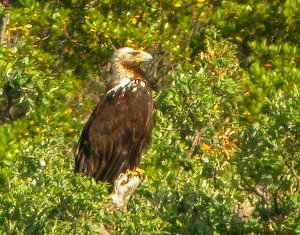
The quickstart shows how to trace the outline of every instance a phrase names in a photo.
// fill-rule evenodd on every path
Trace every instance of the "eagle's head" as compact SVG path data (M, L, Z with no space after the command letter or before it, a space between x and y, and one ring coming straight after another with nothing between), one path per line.
M124 66L134 67L144 62L151 62L153 58L150 54L144 51L140 50L136 50L132 48L126 47L118 49L114 53L112 59L113 64L118 64L118 63Z
M120 89L126 90L125 88L130 86L128 85L131 81L136 80L134 81L141 80L149 80L145 73L140 67L141 63L151 62L153 58L150 54L144 51L126 47L123 48L117 49L114 53L112 57L112 73L108 80L109 84L108 85L108 89L110 89L109 93L117 93L116 91Z

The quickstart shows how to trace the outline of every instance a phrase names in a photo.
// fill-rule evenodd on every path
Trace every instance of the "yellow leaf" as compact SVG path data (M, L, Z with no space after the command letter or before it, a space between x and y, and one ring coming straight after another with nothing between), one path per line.
M205 151L210 151L211 149L211 145L209 145L205 143L203 143L202 146L202 150Z
M177 9L178 8L182 6L182 2L181 1L177 1L174 5Z
M131 19L132 22L135 26L137 23L137 17L135 17Z

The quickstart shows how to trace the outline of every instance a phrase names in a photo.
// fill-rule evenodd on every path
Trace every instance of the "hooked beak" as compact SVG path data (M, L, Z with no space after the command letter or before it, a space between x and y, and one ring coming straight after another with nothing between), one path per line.
M146 52L141 52L141 58L143 62L151 62L153 59L152 55Z

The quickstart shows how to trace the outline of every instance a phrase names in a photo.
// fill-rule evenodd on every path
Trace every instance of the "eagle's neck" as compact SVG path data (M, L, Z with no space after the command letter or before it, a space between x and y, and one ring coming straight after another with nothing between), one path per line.
M111 89L117 86L119 87L122 86L127 86L131 81L136 80L144 80L144 75L141 69L140 69L136 66L131 65L123 63L117 59L113 62L112 69L112 74L110 83L108 87L110 89Z
M144 79L144 74L141 69L135 66L131 66L127 64L122 63L118 61L114 61L112 68L112 75L110 83L108 87L107 95L112 96L110 95L115 96L115 94L121 94L129 89L130 89L135 92L135 89L131 89L139 83L139 81L141 82L143 87L147 84L146 83Z

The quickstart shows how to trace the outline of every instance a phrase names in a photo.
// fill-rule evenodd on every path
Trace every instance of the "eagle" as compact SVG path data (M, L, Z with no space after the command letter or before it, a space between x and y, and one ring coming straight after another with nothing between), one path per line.
M126 47L115 50L111 59L112 65L111 70L112 70L107 89L105 93L90 116L83 129L76 149L75 158L75 172L91 177L98 181L114 182L121 173L126 173L127 170L134 171L138 166L140 162L142 153L149 142L153 125L153 102L151 89L149 81L145 73L141 68L141 64L151 62L153 58L150 54L144 51Z

